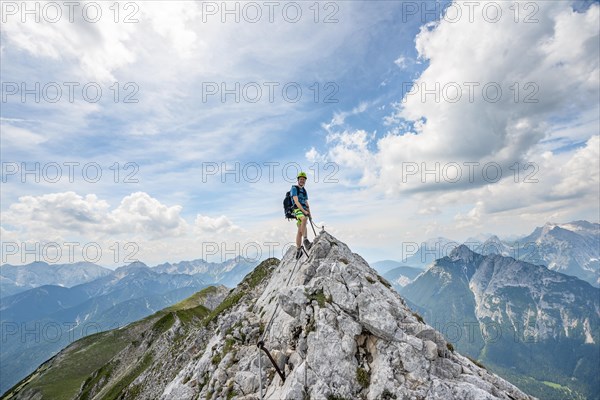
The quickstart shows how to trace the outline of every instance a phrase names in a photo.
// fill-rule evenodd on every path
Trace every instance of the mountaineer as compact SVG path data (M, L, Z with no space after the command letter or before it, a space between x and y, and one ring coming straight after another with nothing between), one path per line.
M310 249L311 244L307 237L307 221L310 216L310 209L307 192L304 186L306 185L307 176L305 172L300 172L297 177L298 184L291 187L290 194L293 200L293 214L297 221L297 226L298 228L296 236L296 243L297 249L296 258L300 257L302 253L302 244L301 241L303 236L304 238L303 244L306 250Z

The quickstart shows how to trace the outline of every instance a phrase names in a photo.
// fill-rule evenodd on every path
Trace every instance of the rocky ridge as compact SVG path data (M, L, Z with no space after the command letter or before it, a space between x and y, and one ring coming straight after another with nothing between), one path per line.
M510 383L490 373L454 351L453 346L407 307L403 299L358 255L328 233L321 233L315 240L308 257L304 256L297 263L293 256L296 251L292 248L264 282L256 287L257 297L248 296L237 289L230 294L230 299L240 296L235 305L215 320L215 333L198 359L191 360L166 387L160 398L258 399L262 385L264 399L474 399L532 399ZM285 376L285 381L276 373L268 357L255 346L261 338ZM263 376L259 380L259 352Z

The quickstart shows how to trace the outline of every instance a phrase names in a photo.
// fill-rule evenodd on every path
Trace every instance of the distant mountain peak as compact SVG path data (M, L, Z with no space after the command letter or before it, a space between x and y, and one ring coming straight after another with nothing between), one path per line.
M136 261L127 265L128 268L148 268L148 266L144 263L140 261Z
M493 235L489 237L486 242L501 242L500 238L496 235Z
M576 220L578 221L573 221L566 224L564 225L566 225L587 229L593 229L597 231L600 230L600 225L599 223L595 223L584 220Z
M142 271L147 272L153 272L146 264L140 261L136 261L129 264L122 266L118 268L114 271L116 276L121 277L126 276L134 272L138 272Z
M465 245L463 243L454 249L453 249L449 256L450 260L455 261L461 260L466 262L470 262L471 261L475 258L476 254L475 252L474 252Z

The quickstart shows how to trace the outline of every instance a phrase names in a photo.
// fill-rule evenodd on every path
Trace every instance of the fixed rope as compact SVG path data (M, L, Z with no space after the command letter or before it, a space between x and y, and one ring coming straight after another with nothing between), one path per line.
M279 303L278 302L267 325L264 331L259 340L259 342L263 341L265 336L269 331L271 325L278 309L279 305ZM299 258L296 262L293 268L289 278L284 287L288 287L291 280L294 275L296 269L298 265L301 260L301 258ZM301 248L308 259L308 254L306 250L303 246Z
M269 331L279 306L279 303L277 303L275 308L269 321L257 344L259 351L258 357L259 359L259 373L260 395L260 399L263 400L262 387L263 387L262 380L262 368L260 360L261 357L260 350L264 351L276 370L278 374L281 378L284 383L285 381L285 371L281 370L273 358L268 350L264 346L264 337ZM301 260L301 258L298 258L286 283L284 287L288 287L291 280L294 275L295 271ZM303 245L300 248L306 256L308 261L309 255ZM315 234L316 239L316 233L313 225L313 231ZM312 219L310 219L311 225L312 227Z

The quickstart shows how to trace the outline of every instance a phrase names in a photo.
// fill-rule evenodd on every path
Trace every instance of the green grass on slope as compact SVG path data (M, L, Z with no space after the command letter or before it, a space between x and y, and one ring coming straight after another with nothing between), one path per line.
M185 326L194 320L202 321L206 324L238 301L248 289L254 288L268 276L280 261L273 258L264 261L245 277L241 284L244 288L239 292L231 295L212 312L204 306L197 304L205 297L216 293L217 288L212 285L184 300L120 329L99 333L85 337L73 343L48 362L7 392L4 398L9 399L14 391L28 390L32 392L40 391L43 399L62 400L72 399L76 396L84 382L91 383L93 372L98 371L99 379L112 374L112 367L108 364L112 358L130 344L136 345L140 339L137 333L151 329L154 333L161 334L170 328L175 321L175 315ZM111 387L105 398L113 399L123 390L152 363L152 355L148 352L141 362Z
M224 300L205 318L204 323L206 326L216 319L219 315L237 304L243 296L260 284L263 280L271 274L276 266L279 264L279 260L275 258L269 258L258 265L253 271L246 275L236 289L232 290Z
M263 281L266 277L270 275L274 269L280 262L277 258L269 258L260 263L258 266L243 279L240 285L248 285L249 289L253 289L254 288Z
M44 399L72 399L77 394L82 383L86 377L105 364L116 354L124 348L131 342L131 338L126 331L115 330L89 336L80 340L69 353L45 373L41 374L37 382L33 382L33 386L37 387L42 393Z
M136 364L134 368L129 371L126 375L114 384L102 398L102 400L113 400L117 399L126 388L142 373L152 364L153 358L151 353L146 353L142 361Z
M202 300L209 296L217 293L217 286L208 286L200 291L185 299L163 310L166 311L174 311L187 309L194 308L199 305Z
M174 322L174 313L185 324L196 318L200 320L211 312L207 308L197 305L199 296L205 296L215 292L217 288L209 287L185 300L179 303L120 329L94 334L83 338L70 345L46 365L16 385L15 389L21 387L28 389L40 391L44 399L61 400L74 398L83 383L97 370L105 366L111 359L128 345L141 339L133 332L144 331L151 327L158 333L166 331ZM9 400L12 390L5 395ZM175 312L165 312L170 310Z

